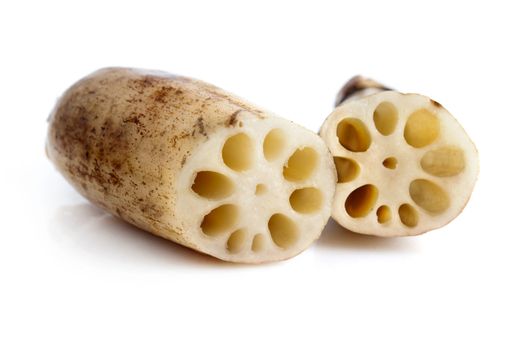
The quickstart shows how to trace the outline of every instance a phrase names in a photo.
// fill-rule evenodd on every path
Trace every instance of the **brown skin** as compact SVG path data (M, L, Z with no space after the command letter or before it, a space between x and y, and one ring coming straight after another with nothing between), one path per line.
M374 89L378 91L386 91L391 89L374 80L357 75L351 78L339 91L336 97L335 108L356 94L366 89Z
M196 80L164 73L120 68L107 68L98 71L78 82L66 91L60 99L50 117L46 151L48 156L65 178L84 196L98 206L145 230L185 245L192 247L174 218L175 186L178 174L193 150L207 139L218 128L231 127L237 124L236 115L244 109L261 118L266 118L266 113L214 86Z

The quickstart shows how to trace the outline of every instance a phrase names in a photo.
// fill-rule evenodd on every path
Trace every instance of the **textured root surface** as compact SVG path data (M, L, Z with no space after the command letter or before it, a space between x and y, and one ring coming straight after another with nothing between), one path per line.
M80 80L68 89L59 100L50 117L46 152L59 171L81 194L100 207L147 231L199 251L225 260L252 263L286 259L299 253L311 244L320 234L329 217L335 188L335 168L327 147L318 135L250 104L232 94L204 82L162 72L125 68L105 68Z

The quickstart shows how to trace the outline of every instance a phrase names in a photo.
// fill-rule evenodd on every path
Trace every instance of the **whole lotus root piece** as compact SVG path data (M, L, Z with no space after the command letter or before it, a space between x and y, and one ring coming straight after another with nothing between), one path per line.
M336 180L336 173L332 158L322 139L314 133L252 105L233 95L216 87L197 80L155 71L121 68L108 68L97 71L76 83L63 94L51 115L46 148L48 156L62 174L81 194L100 207L138 227L201 252L226 261L256 263L287 259L303 251L318 238L330 215Z
M331 216L341 225L353 232L386 237L416 235L441 227L451 221L462 211L470 197L479 171L479 162L476 148L460 124L441 104L427 97L416 94L404 94L390 89L372 80L357 76L350 80L340 91L336 100L336 107L323 124L320 133L334 157L338 175L338 182Z

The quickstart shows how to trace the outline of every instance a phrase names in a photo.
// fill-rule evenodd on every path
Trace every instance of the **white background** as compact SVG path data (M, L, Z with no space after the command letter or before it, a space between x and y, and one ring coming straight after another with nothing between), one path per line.
M0 220L0 349L207 349L211 348L246 349L316 348L329 349L525 349L525 243L524 214L525 23L518 1L477 2L369 1L276 2L172 1L163 3L151 0L142 2L4 1L0 4L0 49L1 161ZM404 91L424 93L440 102L458 118L480 150L481 173L471 201L462 214L448 226L417 238L381 239L349 234L330 223L317 245L287 262L257 266L246 266L221 263L135 229L88 204L63 179L44 156L46 118L58 96L73 82L97 68L116 65L159 69L207 80L316 131L330 112L336 91L352 75L362 73Z

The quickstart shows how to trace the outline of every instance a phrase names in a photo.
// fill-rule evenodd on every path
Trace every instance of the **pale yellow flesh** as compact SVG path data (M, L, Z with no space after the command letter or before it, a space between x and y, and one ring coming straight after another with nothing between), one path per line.
M393 236L416 235L445 225L460 213L470 197L479 170L477 150L459 123L439 104L425 96L387 91L351 99L335 109L323 124L320 133L333 155L338 174L338 183L332 211L333 218L345 228L358 233L389 237Z
M330 215L336 180L336 174L332 158L322 140L312 133L287 121L277 118L257 119L242 111L237 117L238 122L235 126L216 131L187 161L181 173L177 189L176 211L183 217L185 230L192 238L193 243L205 252L225 260L252 263L285 259L297 254L309 246L320 234Z

